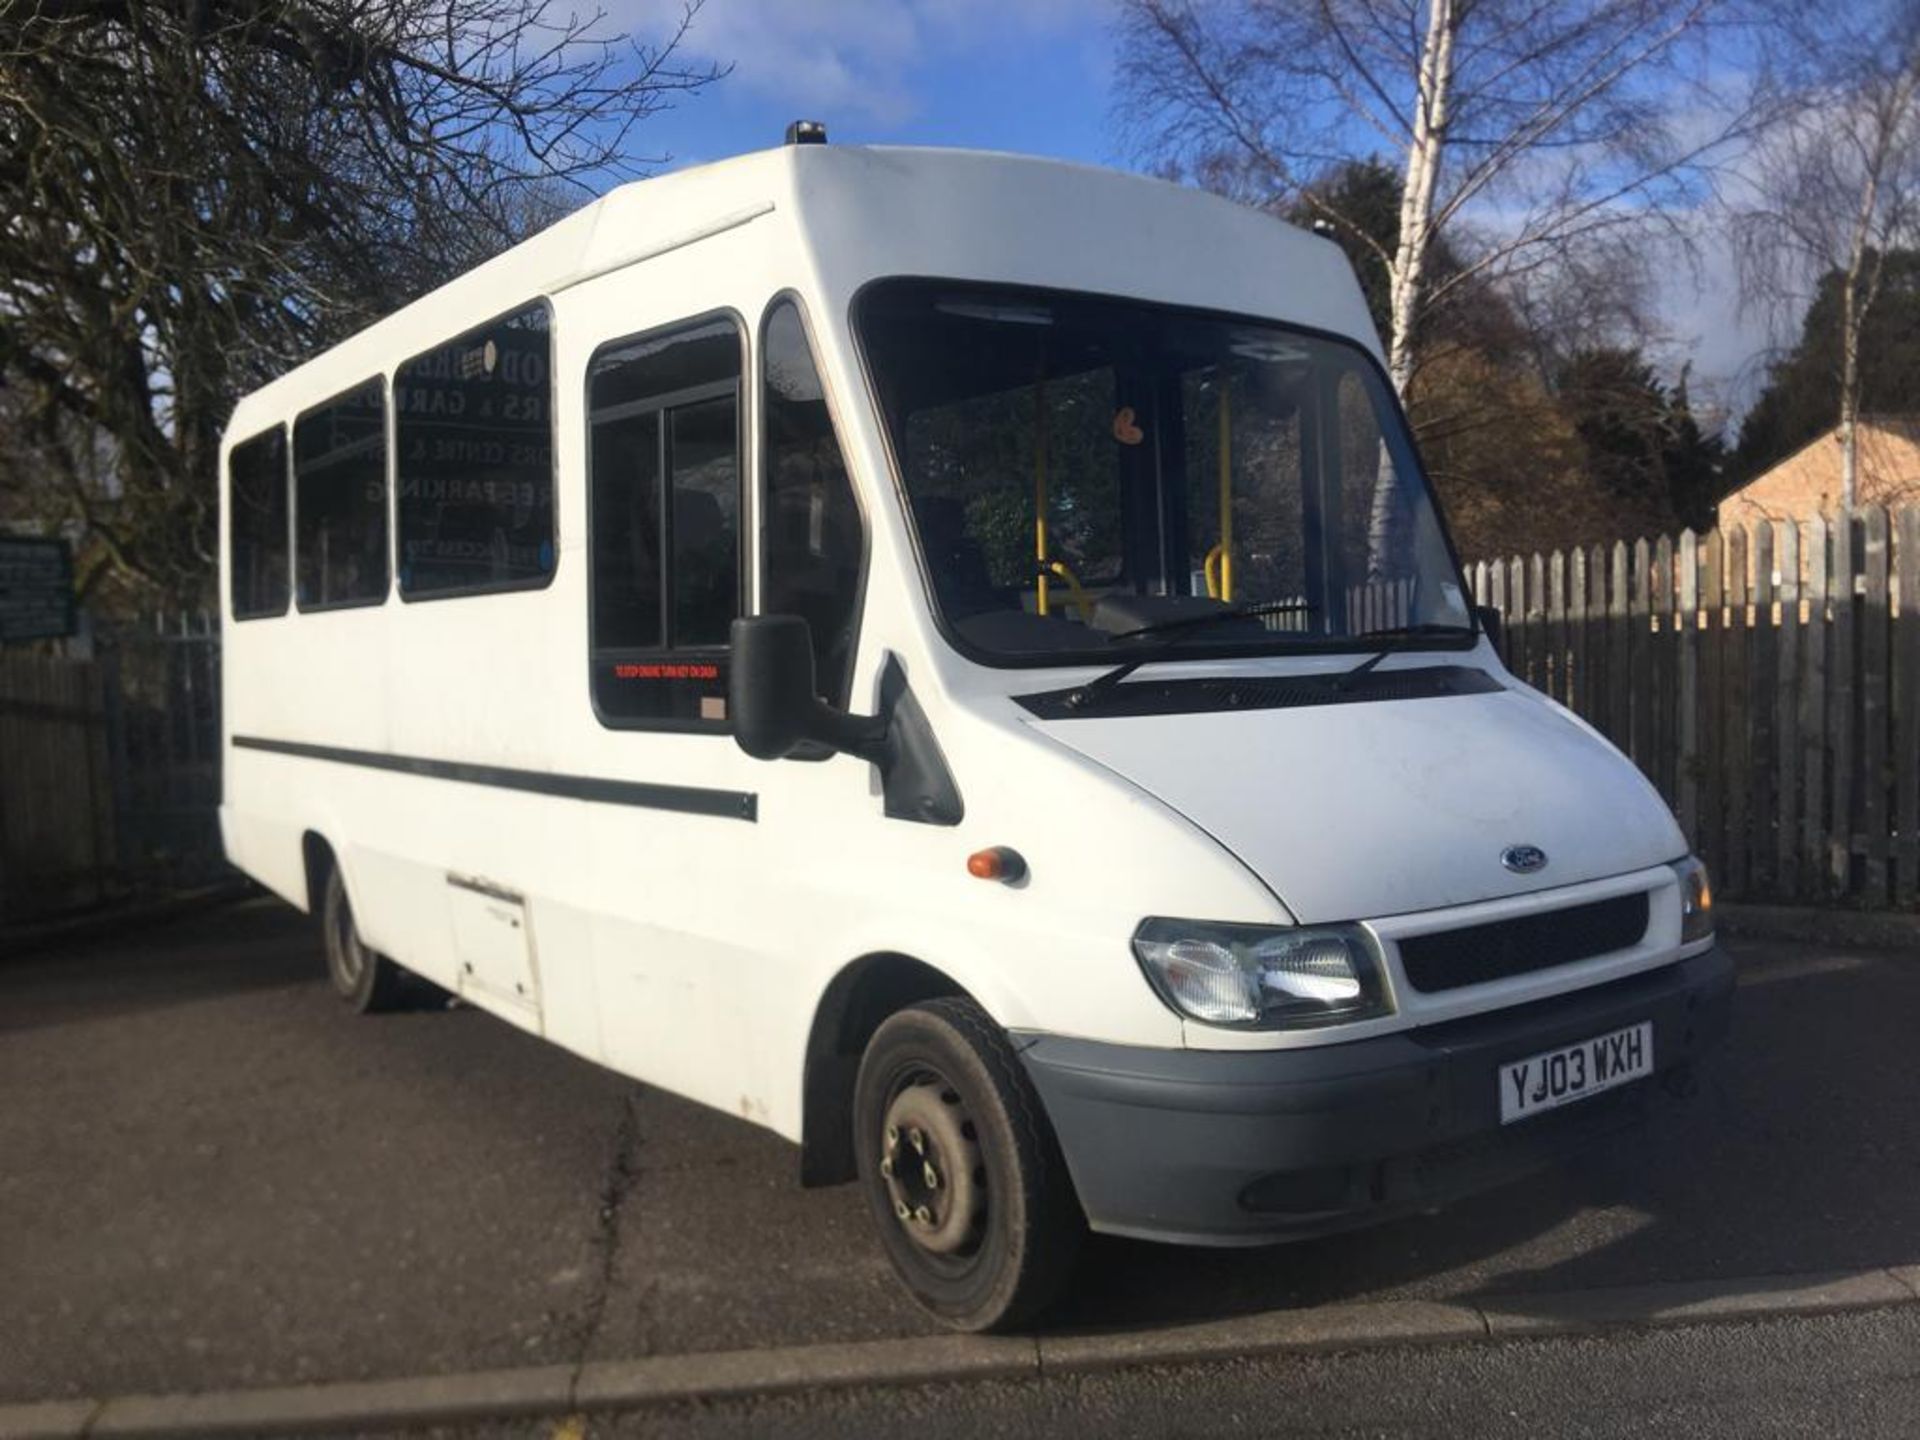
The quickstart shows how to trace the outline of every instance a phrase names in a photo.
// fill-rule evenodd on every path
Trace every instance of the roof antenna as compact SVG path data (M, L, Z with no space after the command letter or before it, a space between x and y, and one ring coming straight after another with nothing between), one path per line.
M817 120L795 120L788 125L785 132L785 144L789 146L800 145L823 145L827 143L827 131L825 123Z

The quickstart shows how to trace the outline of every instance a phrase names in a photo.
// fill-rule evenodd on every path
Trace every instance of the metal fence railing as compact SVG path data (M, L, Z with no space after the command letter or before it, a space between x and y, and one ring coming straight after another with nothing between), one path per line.
M179 615L132 624L96 628L78 653L50 654L24 650L0 653L0 920L23 920L99 904L139 893L206 883L224 873L216 819L219 790L219 630L211 615Z

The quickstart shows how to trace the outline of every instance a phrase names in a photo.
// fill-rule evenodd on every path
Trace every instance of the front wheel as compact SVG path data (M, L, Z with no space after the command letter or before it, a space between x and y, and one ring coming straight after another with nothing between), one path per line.
M407 974L394 962L366 945L360 938L338 865L329 871L323 904L322 929L329 978L336 993L357 1012L364 1014L396 1009L404 1000Z
M882 1023L865 1050L856 1084L854 1133L860 1177L889 1259L920 1305L955 1329L974 1331L1016 1327L1036 1317L1057 1297L1071 1270L1085 1226L1060 1150L1032 1085L1002 1030L971 1000L942 998L903 1009Z

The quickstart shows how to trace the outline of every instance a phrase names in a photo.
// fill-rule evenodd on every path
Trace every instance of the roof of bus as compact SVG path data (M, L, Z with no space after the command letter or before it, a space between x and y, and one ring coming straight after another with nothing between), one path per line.
M822 284L848 294L879 274L913 274L1055 286L1256 314L1352 336L1377 352L1377 342L1358 286L1339 248L1261 212L1205 192L1139 175L1029 156L946 148L797 145L761 151L619 186L558 222L430 292L242 399L230 420L229 438L239 439L527 302L769 215L782 219Z

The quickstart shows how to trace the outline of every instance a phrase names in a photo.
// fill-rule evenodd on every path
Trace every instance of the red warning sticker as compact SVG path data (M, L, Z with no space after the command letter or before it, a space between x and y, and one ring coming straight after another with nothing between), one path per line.
M616 678L624 680L694 680L713 681L719 678L719 668L713 664L687 663L616 663L613 668Z

